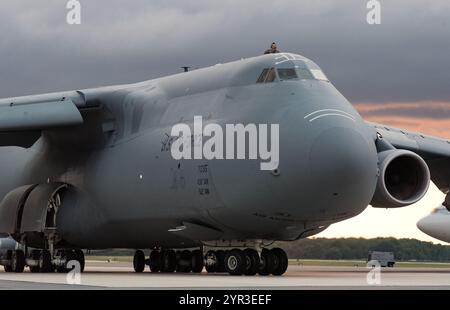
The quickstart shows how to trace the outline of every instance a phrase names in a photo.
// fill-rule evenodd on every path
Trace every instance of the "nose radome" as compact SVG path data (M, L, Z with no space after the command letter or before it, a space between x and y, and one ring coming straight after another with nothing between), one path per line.
M372 144L353 128L339 127L333 127L325 130L318 135L311 147L309 159L310 167L310 178L322 192L325 197L341 197L341 206L348 204L348 209L361 203L365 209L369 203L373 195L376 185L377 167L377 156L374 144Z

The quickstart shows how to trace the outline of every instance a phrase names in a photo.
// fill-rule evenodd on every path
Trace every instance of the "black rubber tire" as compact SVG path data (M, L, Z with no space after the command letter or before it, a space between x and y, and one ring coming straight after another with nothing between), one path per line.
M25 263L25 256L23 251L21 250L14 250L12 253L11 263L12 271L16 273L21 273L24 271Z
M201 250L193 250L191 254L191 264L192 272L195 273L200 273L203 271L204 265L204 261L203 254Z
M244 272L245 275L249 276L253 276L257 274L258 269L260 262L259 255L257 251L253 249L245 249L244 252L246 262Z
M57 251L61 253L60 254L61 259L65 259L66 261L66 263L64 265L56 267L56 272L61 273L67 273L73 269L69 269L67 265L69 261L74 260L76 260L76 256L74 251L70 249L60 249Z
M56 253L56 256L62 258L60 259L64 259L66 254L66 251L63 249L58 249ZM55 268L57 273L65 273L66 271L66 267L65 265L63 266L56 266L56 268Z
M40 250L32 250L31 253L31 258L38 261L40 257ZM31 273L39 273L40 271L39 265L35 266L30 266L29 268Z
M47 250L43 250L40 252L39 261L39 271L42 273L49 273L54 271L52 263L51 256L50 252Z
M134 255L133 262L134 271L137 273L141 273L144 271L145 267L145 255L143 251L141 250L137 250Z
M262 276L266 276L269 275L274 271L275 267L276 259L273 254L272 252L267 249L263 249L261 252L260 259L260 264L258 270L258 274Z
M205 256L205 268L208 273L215 273L217 269L218 262L217 261L217 255L215 251L211 251L211 250L207 252ZM206 264L210 261L208 260L214 260L216 261L212 264Z
M160 256L160 252L157 250L152 250L150 254L149 261L149 268L151 272L156 273L160 271L161 269L160 261L161 262Z
M176 272L183 273L187 273L191 272L192 266L191 267L192 256L191 252L188 250L184 250L180 252L177 252L177 259L176 257L177 263Z
M288 266L288 258L286 252L280 248L275 248L270 251L274 256L276 260L274 268L271 273L275 276L280 276L284 274L287 270Z
M161 272L167 273L171 273L175 271L177 266L176 255L175 251L171 250L163 250L161 253L160 262L161 268Z
M66 259L67 259L65 268L65 272L67 272L67 273L73 270L75 268L73 267L69 268L67 263L73 260L76 260L76 255L75 250L71 249L66 249L68 250L65 250Z
M81 249L77 249L74 251L76 259L79 262L80 266L80 271L81 273L84 272L85 266L85 257L84 253Z
M227 272L231 275L236 275L234 276L242 275L245 269L246 262L244 252L238 249L233 249L227 253L224 260L225 264L225 268Z
M217 250L216 253L217 261L216 272L221 273L227 272L226 268L225 267L225 257L227 253L228 252L221 250Z
M4 265L4 271L7 273L13 272L12 266L10 265ZM12 250L7 250L6 255L7 260L10 262L11 262L12 256Z

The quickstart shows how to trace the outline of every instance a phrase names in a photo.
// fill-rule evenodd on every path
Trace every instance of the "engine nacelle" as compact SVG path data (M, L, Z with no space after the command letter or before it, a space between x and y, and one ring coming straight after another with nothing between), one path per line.
M0 202L0 237L10 236L19 243L35 248L44 248L50 239L56 247L69 245L73 243L90 246L97 240L91 237L97 233L93 230L104 223L103 217L94 206L89 198L88 194L72 185L58 182L24 185L11 191Z
M428 190L430 182L430 171L425 161L418 155L410 151L404 150L388 150L378 154L379 158L379 176L377 186L371 205L376 208L397 208L407 206L415 203L424 197Z

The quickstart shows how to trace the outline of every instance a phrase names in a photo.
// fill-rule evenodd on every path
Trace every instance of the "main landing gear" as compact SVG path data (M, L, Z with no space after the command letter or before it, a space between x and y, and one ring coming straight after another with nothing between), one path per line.
M139 273L144 271L146 265L148 265L151 272L157 273L155 272L170 273L174 272L185 273L201 273L204 267L203 256L202 251L198 250L191 251L187 250L179 251L169 250L153 250L147 260L143 251L137 250L135 253L133 261L133 265L135 272Z
M8 250L5 257L0 260L0 264L4 266L5 272L23 273L25 269L28 266L31 273L49 273L53 272L66 273L74 269L75 264L69 264L69 262L73 262L78 263L79 268L78 272L83 272L85 265L85 259L83 251L79 249L59 249L55 251L53 255L52 255L51 251L44 249L45 250L34 249L30 251L19 249L15 250Z
M152 250L147 260L143 251L137 250L134 255L133 264L135 272L140 273L144 271L147 264L151 272L174 273L201 273L204 267L208 273L223 273L227 272L231 275L243 275L252 276L258 274L262 276L272 275L277 276L283 275L286 271L288 266L288 259L285 251L279 248L275 248L270 250L264 248L259 254L255 249L242 249L208 251L204 256L202 251L198 250L190 251L189 250L177 251L166 249L161 251L157 250Z

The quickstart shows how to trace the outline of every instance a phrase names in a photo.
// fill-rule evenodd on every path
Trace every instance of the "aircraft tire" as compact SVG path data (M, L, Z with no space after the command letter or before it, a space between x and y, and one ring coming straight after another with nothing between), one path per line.
M65 259L65 264L56 267L56 272L61 273L68 273L71 269L68 268L68 262L70 262L72 260L76 260L76 252L71 249L61 249L57 251L60 252L62 260L63 259Z
M258 270L258 274L262 276L266 276L271 274L275 268L275 263L276 258L274 258L274 255L267 249L263 249L260 256L260 264Z
M215 251L208 251L205 256L205 268L208 273L212 273L216 272L218 263L217 259L217 255ZM211 263L211 261L214 261L214 263Z
M244 252L246 263L245 267L244 274L248 276L253 276L257 273L260 262L259 255L257 251L253 249L245 249Z
M273 254L276 261L274 265L274 269L271 273L275 276L279 276L283 275L286 271L288 267L288 258L286 252L280 248L275 248L271 250L272 255Z
M53 271L53 267L51 259L51 255L49 251L47 250L42 250L41 252L40 250L39 263L39 271L42 273L48 273Z
M10 265L4 265L4 271L7 273L13 272L12 266ZM12 256L12 250L7 250L6 255L7 260L10 262L11 262Z
M76 259L79 262L80 266L80 272L84 272L85 266L85 258L84 253L81 249L77 249L74 251Z
M201 273L204 267L204 262L203 255L202 251L198 250L194 250L191 254L191 262L192 272L195 273Z
M224 262L225 262L225 267L227 272L231 275L241 275L244 273L246 262L245 256L243 252L244 251L242 251L238 249L233 249L226 254Z
M176 272L184 273L188 273L190 272L192 268L191 263L192 265L192 255L190 251L186 250L179 252L177 252L177 263Z
M145 255L143 251L139 250L137 250L134 255L133 262L134 271L137 273L141 273L144 271L145 267Z
M40 255L40 250L32 250L31 253L31 258L34 260L39 261ZM36 266L30 266L29 268L31 273L39 273L40 271L39 264Z
M160 252L157 250L152 250L150 254L149 261L149 267L151 272L155 273L160 271L161 269L160 260L161 262L160 256Z
M21 273L24 271L25 263L25 256L23 251L21 250L14 250L12 253L11 263L12 271L16 273Z
M222 250L217 250L216 253L217 261L216 272L222 273L227 271L225 267L225 259L227 252Z
M161 272L167 273L171 273L175 271L177 266L176 254L175 251L171 250L163 250L161 253L161 257L160 261L161 267Z

